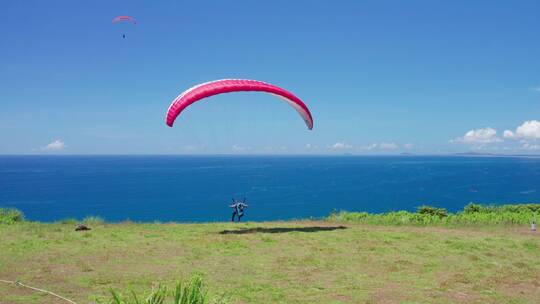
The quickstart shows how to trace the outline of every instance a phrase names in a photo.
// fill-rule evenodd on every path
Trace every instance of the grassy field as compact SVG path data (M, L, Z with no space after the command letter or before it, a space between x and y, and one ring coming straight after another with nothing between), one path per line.
M233 303L537 303L540 298L540 232L530 232L528 225L457 228L370 225L350 222L300 221L296 222L184 224L96 224L90 232L74 232L74 224L50 224L26 222L0 226L0 279L15 280L53 291L81 303L93 303L96 297L104 299L111 287L125 293L130 290L143 294L159 282L171 286L178 280L200 273L213 296L227 295ZM0 303L62 303L59 299L0 282Z

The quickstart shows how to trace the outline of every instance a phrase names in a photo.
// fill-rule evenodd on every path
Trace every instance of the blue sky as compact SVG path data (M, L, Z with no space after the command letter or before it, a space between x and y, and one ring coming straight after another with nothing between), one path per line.
M173 1L52 1L0 1L0 154L62 153L79 154L165 154L233 153L329 154L337 153L376 154L408 152L417 153L448 153L474 150L505 153L538 153L540 148L540 1ZM164 117L171 100L184 90L197 83L223 78L247 78L267 81L296 93L311 109L315 123L313 131L308 131L296 112L274 97L255 93L221 95L193 105L180 116L173 129L165 126ZM117 14L137 17L138 25L110 23Z

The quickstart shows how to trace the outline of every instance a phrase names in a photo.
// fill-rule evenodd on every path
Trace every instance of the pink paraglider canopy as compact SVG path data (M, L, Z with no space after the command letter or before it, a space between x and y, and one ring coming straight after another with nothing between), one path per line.
M277 96L283 99L291 105L300 115L304 120L309 130L313 129L313 119L309 110L305 104L300 99L290 92L286 90L271 84L255 80L235 79L223 79L200 84L189 89L180 94L171 104L167 112L166 123L169 127L172 127L176 118L185 108L194 103L208 97L224 93L248 91L266 92Z
M113 23L117 23L122 21L126 21L135 24L137 23L136 19L130 16L125 16L121 15L123 16L118 16L113 19L112 22Z

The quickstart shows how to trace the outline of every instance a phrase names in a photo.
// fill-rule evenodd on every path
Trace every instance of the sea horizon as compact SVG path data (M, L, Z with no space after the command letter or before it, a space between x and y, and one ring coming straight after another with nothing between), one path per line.
M227 206L233 198L241 199L246 198L250 204L244 219L248 221L282 220L325 217L334 210L362 211L375 213L400 210L414 211L417 206L430 205L445 208L453 212L460 210L470 202L486 204L531 203L540 201L540 162L539 158L508 156L418 155L156 155L4 155L0 156L0 206L21 209L29 219L48 222L69 218L82 218L96 215L113 222L128 220L150 222L156 221L201 222L228 221L231 209Z
M0 157L5 156L80 156L150 156L186 156L190 157L223 156L239 157L260 156L278 156L293 157L297 156L304 157L318 156L325 157L345 157L349 156L360 157L384 157L388 156L392 157L401 156L406 157L410 156L427 157L435 157L439 156L444 157L458 156L467 157L527 157L540 158L540 154L515 154L467 152L443 153L414 153L403 152L399 153L377 153L371 154L341 153L343 154L335 153L336 154L322 153L319 154L315 153L288 153L290 154L282 153L269 154L261 153L248 153L244 154L238 153L210 153L206 154L202 153L192 154L156 153L96 153L92 154L80 153L30 153L8 154L0 154Z

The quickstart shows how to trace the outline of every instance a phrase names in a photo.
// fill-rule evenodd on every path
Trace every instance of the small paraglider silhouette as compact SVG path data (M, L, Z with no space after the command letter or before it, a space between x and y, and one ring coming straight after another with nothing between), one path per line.
M138 24L137 23L136 19L134 17L128 16L118 16L114 18L113 17L112 23L115 24L121 22L128 22L134 25ZM126 34L122 34L122 36L125 40L126 37Z

